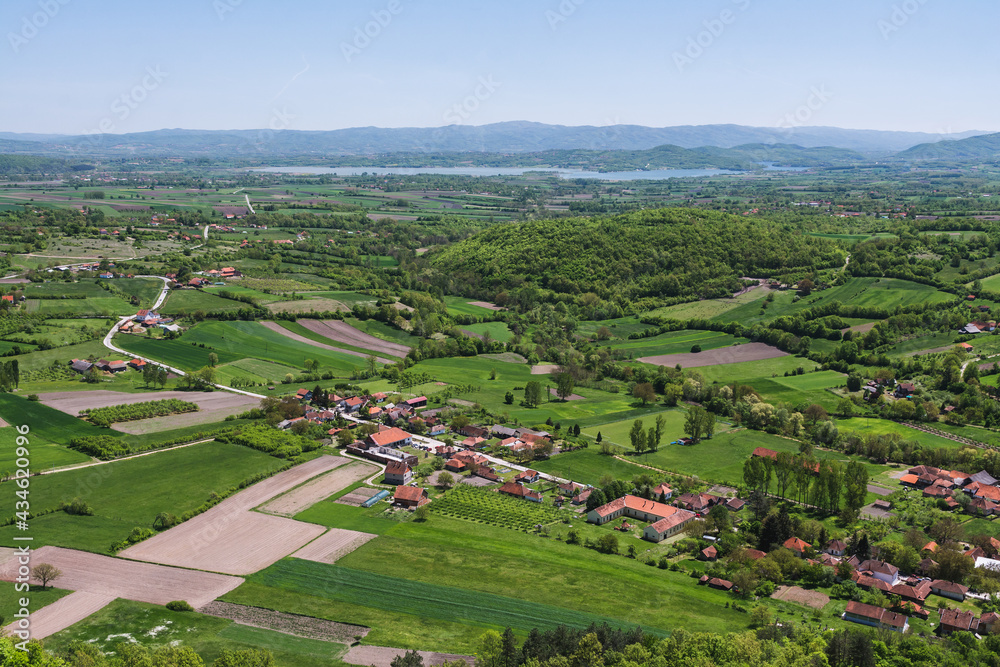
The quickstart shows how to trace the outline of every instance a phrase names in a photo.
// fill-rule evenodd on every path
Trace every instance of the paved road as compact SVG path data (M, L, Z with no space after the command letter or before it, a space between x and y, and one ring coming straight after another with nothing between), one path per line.
M131 356L161 367L180 376L185 376L186 372L158 361L131 353L114 345L111 340L120 326L131 320L133 316L129 315L122 318L112 327L103 339L104 346L113 351L123 355ZM158 276L143 276L136 277L155 278L164 281L164 286L160 294L150 310L155 310L162 305L170 291L168 278ZM218 389L262 399L267 396L218 384L212 384Z

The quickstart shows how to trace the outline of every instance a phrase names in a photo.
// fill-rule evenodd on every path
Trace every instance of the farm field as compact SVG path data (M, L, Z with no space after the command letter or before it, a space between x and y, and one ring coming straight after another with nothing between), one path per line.
M464 325L460 328L465 332L471 333L481 338L488 332L491 339L496 341L507 342L513 338L513 334L505 322L489 322L478 324Z
M659 366L689 368L699 368L709 366L726 366L732 364L761 361L789 356L788 353L763 343L746 343L727 347L723 347L697 352L666 354L639 358L638 361Z
M346 322L334 320L299 320L296 324L319 336L327 339L334 344L345 344L355 349L373 353L401 358L406 356L410 349L407 345L391 342L362 331Z
M307 298L301 299L282 301L275 301L267 304L267 308L273 313L290 313L301 314L335 312L349 312L349 308L341 302L330 299L307 296Z
M329 369L341 375L348 375L356 369L364 366L364 360L344 353L325 350L291 340L285 336L270 330L256 322L230 322L208 321L195 326L181 338L186 343L205 344L205 351L215 351L223 363L248 357L252 357L281 364L302 368L306 358L319 360L321 370Z
M444 301L450 315L469 315L484 316L491 315L492 310L478 305L474 305L474 300L461 297L445 296Z
M217 379L220 384L229 384L233 377L265 384L270 383L279 383L289 373L294 375L301 370L293 367L255 359L240 359L240 360L222 365L216 368ZM253 388L255 393L259 393L263 390L259 387Z
M345 318L344 322L354 328L373 337L390 343L394 343L409 348L419 345L420 339L408 333L395 328L374 319L360 320L356 318L351 317Z
M112 542L123 540L134 527L151 527L156 514L167 512L179 515L206 502L212 493L225 491L257 473L271 471L281 466L283 462L260 452L232 444L210 442L86 468L35 477L32 482L32 508L36 511L57 507L78 498L89 504L94 512L94 516L73 516L60 511L33 519L32 528L35 546L52 545L104 553ZM11 526L0 528L0 544L10 546L17 531Z
M728 334L710 331L688 330L682 330L661 334L655 337L611 343L609 347L614 350L625 351L635 358L657 355L669 355L683 353L690 353L693 346L698 345L705 351L733 346L738 343L748 343L747 339L738 339Z
M528 530L539 524L552 523L567 515L551 505L530 502L498 494L492 489L471 486L466 484L458 484L442 497L435 500L432 504L432 511L438 514L455 518L477 521L482 521L501 527L517 530Z
M342 665L338 659L346 650L346 645L299 637L270 630L238 624L230 620L191 612L172 612L160 606L126 600L116 600L99 612L46 640L46 647L58 653L66 651L76 641L92 643L104 651L113 651L116 643L128 636L138 643L152 648L166 644L190 647L209 665L225 650L266 649L273 653L275 667L321 667Z
M313 479L269 501L260 507L260 511L281 516L291 517L350 485L364 478L375 474L378 470L377 466L356 461L351 461L346 464Z
M291 331L275 322L259 322L262 326L291 340L301 344L321 349L356 357L360 359L366 359L368 354L345 349L321 342L314 341L310 338ZM376 357L377 363L389 364L393 362L383 357Z
M351 461L341 457L321 456L254 485L228 498L208 511L121 552L121 557L173 566L242 575L258 571L307 544L325 531L319 526L251 511L254 507L323 473L340 467L324 481L328 489L347 486L358 479L358 467L344 465ZM211 540L204 539L206 534L213 535ZM269 539L261 540L260 535L268 535Z
M888 420L855 417L850 419L836 419L836 424L841 433L873 434L877 435L894 434L899 435L901 439L915 441L926 447L956 449L963 447L961 443L935 435L916 430Z
M810 372L803 375L783 376L750 380L746 382L759 392L766 401L774 403L787 403L791 405L810 404L815 403L821 405L829 411L835 410L840 398L826 389L843 386L847 380L845 375L833 371Z
M159 312L165 315L190 314L200 310L206 313L216 311L232 311L249 308L249 304L234 300L222 298L214 294L195 289L177 289L171 291L164 304L160 307Z
M203 348L195 345L185 337L173 340L125 334L118 334L113 341L116 346L136 355L162 362L170 366L186 371L193 371L209 365L209 354L215 352L221 365L242 359L244 355L207 346Z
M333 528L315 540L292 554L293 558L331 564L377 536L376 534Z
M630 334L644 331L649 328L649 325L643 324L636 315L609 320L597 321L583 321L578 324L577 330L579 334L589 337L596 337L598 331L602 328L607 328L613 339L626 339Z
M787 355L773 358L755 361L746 361L720 365L699 367L695 370L708 382L716 383L748 382L755 378L765 378L784 377L785 373L794 373L800 368L807 373L819 367L818 363L803 357Z
M759 304L772 290L761 288L756 288L737 297L726 299L711 299L675 305L650 311L649 316L670 318L679 320L698 319L715 319L741 306L748 306L752 304Z
M356 352L366 357L373 352L368 349L347 344L339 341L335 341L321 333L326 328L323 323L311 320L298 320L294 322L281 320L276 322L277 325L291 333L298 335L315 342L333 346L346 352ZM312 322L312 324L306 326L306 322ZM319 328L320 332L312 331Z

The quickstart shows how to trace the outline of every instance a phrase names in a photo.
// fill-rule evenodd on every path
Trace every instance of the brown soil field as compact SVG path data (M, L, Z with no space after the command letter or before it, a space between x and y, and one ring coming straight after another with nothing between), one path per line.
M954 349L955 345L948 345L939 347L911 352L904 354L904 356L919 356L949 351Z
M342 496L334 501L341 504L349 505L359 507L366 501L378 493L378 490L368 487L359 487L359 488Z
M330 320L325 321L309 320L298 320L298 323L313 332L317 333L334 341L388 355L402 358L409 354L410 348L401 344L388 342L363 332L342 321Z
M201 413L211 413L218 416L211 421L219 421L229 414L235 414L258 404L259 400L252 397L228 392L193 392L165 391L135 394L105 390L57 392L39 394L40 401L46 405L76 417L82 410L173 398L198 404Z
M345 656L340 659L349 664L376 667L390 667L393 659L404 655L406 651L402 649L374 646L359 646L352 646ZM423 664L427 666L437 666L447 662L458 660L465 660L470 666L474 664L474 659L470 656L419 651L420 655L423 659Z
M774 598L793 602L816 609L821 609L830 602L830 598L826 595L817 591L809 591L796 586L781 586L772 594L772 598Z
M269 501L260 507L261 511L280 516L291 517L358 481L378 472L378 467L353 460L348 464L315 478L304 484L288 492Z
M147 563L132 562L118 558L56 547L46 546L32 553L32 564L51 563L63 572L57 582L60 588L162 605L174 600L186 600L196 608L232 590L243 582L242 578L204 572L197 572ZM16 577L15 561L8 560L0 571L0 579L11 581Z
M888 496L895 492L891 489L880 486L872 484L867 484L867 492L875 494L881 496Z
M788 356L788 353L763 343L749 343L723 348L708 350L698 353L684 353L646 357L637 360L641 362L655 365L672 367L678 364L683 368L690 368L719 365L750 361L756 361Z
M310 617L217 601L213 601L197 611L204 614L231 620L243 625L272 630L286 634L325 641L349 644L368 634L370 628L329 621Z
M323 563L332 564L342 557L350 553L378 535L356 531L340 529L331 529L326 533L301 549L293 553L291 557Z
M519 354L511 352L505 352L507 353L495 354L479 355L479 359L491 359L508 363L523 364L527 363L527 359Z
M857 325L840 330L843 333L850 331L858 333L866 333L872 329L875 326L876 322L872 322L864 324Z
M254 405L243 405L217 411L207 412L203 411L190 413L186 413L129 422L116 423L110 428L120 432L132 434L149 434L183 427L207 424L216 424L230 414L235 415L242 413Z
M469 305L476 306L484 308L495 311L499 311L506 310L502 307L500 307L492 303L481 301L474 301L469 303Z
M559 366L555 364L539 364L531 367L530 375L546 375L551 373L557 370Z
M339 457L322 456L256 484L224 501L206 512L121 552L121 557L175 566L231 574L249 574L263 569L300 548L325 532L325 527L250 511L265 502L351 460Z
M315 298L302 300L288 301L271 303L266 306L270 311L275 312L307 313L312 311L319 312L332 312L336 311L345 312L351 312L349 307L340 301L324 298Z
M95 613L117 598L113 595L105 595L80 591L68 595L45 607L31 612L31 635L33 639L43 639L64 629L82 620ZM6 629L12 632L15 628L15 623L11 623Z
M296 341L315 347L343 353L363 359L366 359L368 355L363 353L344 349L316 342L282 328L276 322L260 322L260 324L273 331ZM382 358L378 358L379 363L390 364L395 362Z
M565 398L568 401L585 400L585 397L576 394L572 394ZM554 388L550 388L549 391L552 396L558 397L558 391Z

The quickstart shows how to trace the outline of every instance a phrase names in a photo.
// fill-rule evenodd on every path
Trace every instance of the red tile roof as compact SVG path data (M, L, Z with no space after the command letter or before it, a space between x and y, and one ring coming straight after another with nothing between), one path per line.
M419 487L407 486L398 486L394 494L394 499L412 502L418 502L427 497L427 493L425 489Z
M811 545L797 537L792 537L784 542L783 546L793 551L801 552L811 547Z
M603 517L625 508L635 511L639 511L662 517L668 517L674 514L677 510L676 508L660 503L648 500L632 495L623 496L593 510L600 516Z
M847 605L845 612L857 616L870 619L892 627L903 628L906 624L906 617L882 608L854 601L850 601Z

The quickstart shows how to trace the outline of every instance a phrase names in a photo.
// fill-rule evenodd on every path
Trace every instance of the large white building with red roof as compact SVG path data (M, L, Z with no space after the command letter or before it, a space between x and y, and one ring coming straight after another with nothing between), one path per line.
M658 542L682 530L685 525L698 516L692 512L636 496L626 495L588 512L587 517L589 522L602 525L623 516L651 523L644 531L644 538Z

